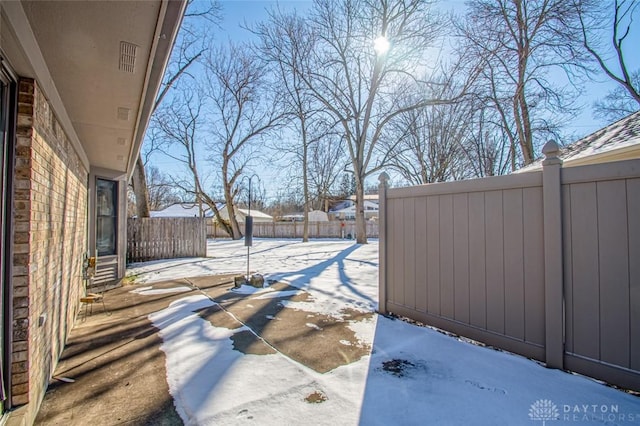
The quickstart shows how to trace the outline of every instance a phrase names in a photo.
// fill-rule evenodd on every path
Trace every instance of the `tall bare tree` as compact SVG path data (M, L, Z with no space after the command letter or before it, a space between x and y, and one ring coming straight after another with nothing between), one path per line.
M309 183L309 157L310 147L319 140L310 133L312 125L313 114L318 114L318 109L300 76L305 73L305 58L309 56L313 48L313 36L307 29L304 20L295 14L286 14L274 8L269 14L269 21L258 25L253 31L261 38L257 49L264 57L271 64L278 89L284 92L284 104L293 119L291 123L293 134L299 135L300 141L292 144L288 140L283 149L292 152L301 165L301 170L304 202L303 221L303 242L307 242L309 237L309 213L311 202Z
M598 2L594 4L590 2L577 2L584 46L606 76L618 84L618 87L610 91L606 97L595 104L596 111L610 119L617 119L640 109L640 70L629 70L628 55L637 54L638 49L637 45L629 45L629 38L633 30L638 31L632 24L640 8L640 0L616 0L612 2ZM608 42L599 34L607 32L611 35Z
M460 179L468 176L463 146L468 138L474 107L472 102L461 99L460 101L444 105L428 105L400 114L392 124L391 129L384 138L390 152L388 164L394 169L410 184L416 185ZM454 97L460 91L454 83L453 78L457 73L453 71L443 72L443 76L435 80L431 89L433 98L444 99Z
M500 115L496 111L481 104L471 103L473 113L468 119L465 142L461 145L465 159L465 164L471 177L484 177L507 174L512 168L513 153L512 148L512 140L503 127Z
M306 58L307 63L301 76L302 80L323 108L341 128L345 145L356 180L356 233L357 243L367 243L364 209L364 189L366 177L380 168L382 163L378 147L381 136L386 126L396 115L429 103L414 90L419 85L414 77L425 64L425 52L438 34L439 26L430 7L430 2L422 0L317 0L306 23L314 38L314 48Z
M597 100L594 104L594 111L596 115L604 118L611 122L615 121L637 111L640 107L638 103L629 93L627 89L619 85L609 91L605 97ZM631 82L636 89L640 90L640 70L636 70L630 74Z
M572 2L563 0L477 0L468 4L466 20L456 24L458 33L464 40L464 56L474 58L482 71L477 88L479 97L484 100L485 104L498 112L504 134L508 137L513 170L521 164L530 164L535 158L535 148L552 133L556 131L567 112L573 112L572 105L575 84L586 61L586 51L575 47L579 44L580 32L579 16ZM554 85L550 77L552 73L564 75L565 82Z
M152 210L160 210L172 204L180 202L182 199L182 193L176 190L171 179L167 174L162 172L159 167L152 165L148 165L146 168L148 181L149 203Z
M335 196L337 182L346 165L346 159L342 141L340 135L330 131L315 129L316 132L322 131L322 138L310 147L308 166L309 181L311 196L311 202L314 209L319 210L328 211L329 203Z
M162 106L153 119L166 145L164 151L167 156L184 165L186 169L188 177L183 179L173 178L173 184L192 197L197 203L207 205L213 212L217 221L230 236L234 236L232 227L227 219L222 217L217 199L207 189L207 175L200 172L205 168L202 164L203 157L202 152L207 149L203 145L203 128L205 127L204 100L197 89L184 87L181 91L173 97L171 102Z
M209 100L209 132L207 146L210 153L210 159L218 163L230 228L232 238L237 239L242 237L235 213L235 200L239 190L239 181L252 157L254 144L283 124L287 112L282 106L279 94L269 90L270 82L265 64L258 56L253 54L248 47L229 43L227 47L219 47L211 51L206 62L207 85L205 92Z

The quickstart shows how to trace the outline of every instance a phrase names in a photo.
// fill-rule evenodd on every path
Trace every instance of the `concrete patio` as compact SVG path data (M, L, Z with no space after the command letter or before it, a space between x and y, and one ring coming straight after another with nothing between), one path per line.
M268 288L231 290L234 278L245 264L246 249L240 241L209 241L208 258L178 259L132 265L130 273L138 282L106 293L107 316L98 304L84 322L81 314L71 334L35 424L48 425L170 425L186 423L195 425L260 423L329 425L422 424L497 425L530 424L541 406L556 408L539 419L575 425L586 421L625 425L640 423L640 398L580 376L545 367L526 358L471 343L466 339L376 314L377 246L330 240L301 243L296 241L256 240L252 252L252 265L265 274Z

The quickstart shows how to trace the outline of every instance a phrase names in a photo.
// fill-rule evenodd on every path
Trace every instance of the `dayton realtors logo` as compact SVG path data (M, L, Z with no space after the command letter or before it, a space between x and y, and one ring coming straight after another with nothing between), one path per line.
M548 400L539 400L532 404L529 410L529 416L531 420L538 421L542 421L543 426L546 424L546 421L554 420L558 419L560 415L557 407L552 401Z
M619 422L640 422L640 413L621 413L618 404L562 404L558 406L550 400L546 399L542 399L537 401L530 406L529 413L530 420L535 421L542 421L543 426L549 421L553 421L560 420L566 422Z

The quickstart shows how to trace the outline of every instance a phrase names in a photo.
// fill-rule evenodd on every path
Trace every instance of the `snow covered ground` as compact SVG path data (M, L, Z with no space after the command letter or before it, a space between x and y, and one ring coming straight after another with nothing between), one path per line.
M350 324L361 344L372 347L371 354L321 375L280 352L264 355L245 354L234 349L231 336L247 328L231 329L214 326L194 312L215 305L208 297L191 295L178 300L166 309L149 316L160 330L165 354L169 387L179 413L187 425L240 424L251 422L263 425L488 425L583 424L640 425L640 398L608 387L587 378L549 369L522 357L470 344L430 329L375 315L373 319ZM378 246L375 240L366 245L356 245L352 241L318 240L307 243L291 240L258 240L251 249L250 270L263 274L267 280L283 281L310 294L314 303L305 303L305 310L328 315L338 315L346 309L373 311L377 308ZM138 294L153 292L153 283L170 279L225 273L246 273L246 248L241 241L209 241L207 259L180 259L131 265L127 274L137 276ZM247 299L274 296L268 289L247 293ZM287 307L296 308L300 302L286 301Z

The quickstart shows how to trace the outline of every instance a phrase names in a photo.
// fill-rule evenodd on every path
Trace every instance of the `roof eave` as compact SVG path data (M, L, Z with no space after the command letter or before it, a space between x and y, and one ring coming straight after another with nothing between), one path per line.
M181 24L187 4L186 0L168 0L163 2L160 10L154 37L154 44L151 50L146 73L144 89L141 96L140 107L135 129L133 141L129 155L127 166L127 180L131 177L144 140L149 121L154 110L157 96L159 92L164 74L171 56L171 52Z

